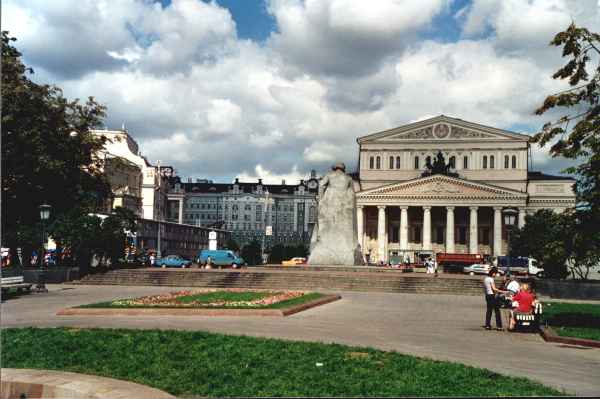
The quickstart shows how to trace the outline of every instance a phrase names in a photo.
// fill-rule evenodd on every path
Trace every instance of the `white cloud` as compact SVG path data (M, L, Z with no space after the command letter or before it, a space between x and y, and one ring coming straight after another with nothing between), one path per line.
M261 177L263 184L282 184L283 180L287 184L298 184L303 179L307 179L307 174L299 172L297 165L294 165L289 173L281 174L275 173L265 168L259 163L254 169L253 173L248 173L247 171L243 171L238 177L241 182L256 182Z
M312 167L324 173L334 161L344 161L351 171L357 157L356 137L441 114L504 128L515 126L539 127L551 116L537 117L532 113L546 95L563 87L549 77L560 65L559 50L546 47L549 40L572 17L599 27L597 5L587 1L523 1L477 0L454 16L463 26L463 37L453 43L420 39L420 33L431 30L431 21L447 8L446 0L412 1L271 0L268 5L279 31L263 44L238 39L231 13L214 2L176 0L168 7L143 0L124 0L115 2L88 0L73 1L9 0L4 2L3 24L19 39L16 44L41 80L58 83L69 97L85 98L92 94L108 106L107 128L126 125L150 159L174 165L184 177L230 178L237 175L248 179L297 180L305 177ZM553 171L561 163L536 151L536 164Z

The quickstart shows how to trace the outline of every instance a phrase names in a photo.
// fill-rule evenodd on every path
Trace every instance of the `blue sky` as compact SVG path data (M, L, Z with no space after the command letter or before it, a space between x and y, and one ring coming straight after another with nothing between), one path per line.
M550 77L562 64L559 50L547 46L552 37L572 21L587 27L600 26L598 0L397 0L377 1L355 0L161 0L162 8L147 0L74 0L70 1L4 0L1 25L19 40L15 43L40 82L58 84L69 98L95 97L108 108L107 128L119 128L124 123L150 161L173 165L183 177L214 178L225 182L235 177L294 181L307 176L312 168L322 172L338 160L354 168L357 156L356 138L441 114L496 127L532 134L555 115L536 116L533 112L548 94L566 87ZM548 157L546 149L533 148L536 169L557 173L569 163Z

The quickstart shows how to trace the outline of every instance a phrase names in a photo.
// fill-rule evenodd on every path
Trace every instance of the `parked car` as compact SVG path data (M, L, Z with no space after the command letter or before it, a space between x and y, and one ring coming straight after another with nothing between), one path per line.
M158 267L159 266L164 268L167 267L179 267L183 268L190 267L192 263L191 261L182 257L178 255L168 255L168 256L156 259L154 265Z
M303 265L307 263L307 259L303 257L293 257L295 258L290 258L292 259L282 261L282 266L290 266Z
M243 258L236 255L233 251L229 250L202 250L199 254L197 258L197 263L204 266L215 266L219 267L226 266L237 268L242 266L246 264Z
M469 266L465 266L463 269L463 272L468 274L471 275L479 274L483 274L487 275L493 266L492 266L488 264L473 264ZM500 270L498 272L501 276L504 272Z

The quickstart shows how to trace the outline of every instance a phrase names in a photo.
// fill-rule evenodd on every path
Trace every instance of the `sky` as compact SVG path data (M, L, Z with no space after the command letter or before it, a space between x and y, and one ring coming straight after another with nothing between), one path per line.
M533 115L547 94L564 89L566 84L550 77L563 64L560 49L548 45L553 36L573 22L592 29L600 27L600 0L185 0L3 0L1 27L15 37L26 64L34 68L36 82L57 84L69 98L94 97L109 108L105 125L109 130L125 126L149 161L172 165L182 178L207 178L226 183L237 177L248 182L261 176L266 182L295 181L308 176L312 168L322 173L338 160L355 169L358 151L355 138L442 114L530 135L559 114ZM571 163L565 159L550 159L546 149L533 148L534 169L556 174Z

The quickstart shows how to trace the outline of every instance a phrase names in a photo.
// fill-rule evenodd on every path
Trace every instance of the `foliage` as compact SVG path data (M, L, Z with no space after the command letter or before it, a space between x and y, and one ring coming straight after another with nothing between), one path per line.
M520 229L516 229L511 233L510 242L510 251L513 256L523 256L536 258L545 271L545 276L552 278L564 278L568 275L567 268L567 262L570 257L570 251L569 246L565 239L567 235L565 230L571 230L572 220L567 215L555 213L551 210L546 209L537 211L534 215L527 215L525 219L525 225Z
M238 243L233 239L229 237L225 244L225 248L234 251L235 253L239 253L240 247Z
M253 240L253 241L249 243L244 246L241 252L241 256L245 261L249 265L262 265L262 249L261 245L257 240Z
M576 219L577 227L573 232L573 258L579 268L573 273L580 278L586 277L590 266L598 263L600 255L600 35L572 23L566 30L558 33L550 44L562 48L562 55L568 59L565 65L553 74L553 78L567 80L571 88L567 90L547 96L542 106L536 110L536 114L541 115L556 108L565 109L567 113L554 122L545 123L541 132L534 136L534 141L543 146L551 143L550 154L554 157L560 156L582 162L578 165L567 169L566 172L575 174L577 178L575 189L578 205L571 215Z
M490 371L452 363L417 358L396 353L332 344L297 342L241 336L230 336L192 331L88 329L45 329L27 328L23 329L4 329L2 335L3 367L63 370L128 380L158 388L177 396L239 397L244 396L311 396L498 396L559 395L560 392L523 378L506 377Z
M2 190L2 245L13 248L19 246L24 248L39 246L41 240L32 236L31 231L39 220L38 206L44 202L52 206L51 217L58 217L79 208L81 215L98 208L110 194L110 188L101 173L99 162L93 155L103 147L104 142L91 134L89 130L100 126L106 110L91 97L83 104L76 100L70 101L63 97L61 89L55 86L37 84L28 78L34 72L22 63L20 52L10 44L16 40L3 31L2 36Z
M565 337L569 337L582 339L586 339L600 341L600 328L573 327L554 327L553 329L557 335Z
M124 254L126 243L126 231L136 232L136 219L134 214L128 209L117 207L114 212L104 218L93 214L82 214L78 209L59 215L50 227L50 234L59 246L69 248L76 263L81 267L80 274L86 274L92 258L96 256L103 264L107 259L112 264L116 263Z

